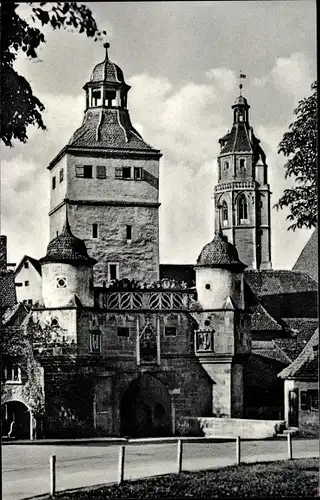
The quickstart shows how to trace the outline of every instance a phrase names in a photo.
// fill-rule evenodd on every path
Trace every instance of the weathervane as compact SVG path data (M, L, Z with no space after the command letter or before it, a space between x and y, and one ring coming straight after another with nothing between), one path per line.
M240 70L239 79L240 84L239 82L240 95L242 96L242 90L243 86L241 82L241 79L246 79L246 74L243 73L242 70Z

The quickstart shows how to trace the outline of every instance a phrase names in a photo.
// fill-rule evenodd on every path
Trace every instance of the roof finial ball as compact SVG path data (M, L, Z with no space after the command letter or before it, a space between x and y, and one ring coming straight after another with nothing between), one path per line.
M103 46L106 50L106 59L108 62L108 48L110 47L110 43L109 42L105 42L103 45Z

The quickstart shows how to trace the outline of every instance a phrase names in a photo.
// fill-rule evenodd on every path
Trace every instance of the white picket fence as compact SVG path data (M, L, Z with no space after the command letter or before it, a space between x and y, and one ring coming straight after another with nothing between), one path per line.
M218 436L216 437L190 437L156 438L134 439L123 439L123 443L119 447L118 476L117 484L120 485L124 482L125 472L125 461L126 447L128 446L146 444L159 444L172 443L176 442L177 446L176 473L181 473L182 471L184 445L188 443L209 443L223 440L230 441L235 441L236 466L241 464L241 437L226 437ZM50 493L51 497L55 497L56 493L56 456L52 455L50 458ZM292 436L290 432L287 435L287 439L288 459L292 459Z

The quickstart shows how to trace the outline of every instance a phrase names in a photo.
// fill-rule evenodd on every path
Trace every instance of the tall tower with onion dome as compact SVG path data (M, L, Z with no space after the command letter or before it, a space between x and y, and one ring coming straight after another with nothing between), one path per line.
M108 58L108 42L105 46L105 60L94 67L90 80L84 85L86 107L82 125L76 130L68 143L49 164L51 201L50 202L50 240L62 232L67 205L70 228L73 234L84 241L89 255L97 261L94 271L94 285L107 284L123 278L150 283L159 280L159 161L162 153L145 142L140 133L133 127L127 105L130 86L125 82L122 70Z
M270 200L271 194L268 182L268 168L265 154L260 145L260 140L256 138L249 122L249 105L245 97L241 94L242 85L240 85L240 94L232 107L233 111L233 124L231 130L223 137L219 141L221 149L218 158L218 183L214 188L215 210L215 229L221 222L223 234L228 237L229 242L235 245L239 253L239 258L251 269L262 270L271 268L271 239Z

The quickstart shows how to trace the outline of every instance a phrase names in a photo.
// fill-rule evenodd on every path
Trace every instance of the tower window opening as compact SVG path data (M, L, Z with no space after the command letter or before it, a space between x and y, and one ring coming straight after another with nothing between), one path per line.
M116 105L116 92L114 91L108 91L106 92L105 105L112 107Z
M224 164L224 171L230 170L229 169L229 161L225 161Z
M123 337L128 338L130 333L129 328L127 327L118 327L117 329L117 333L118 337Z
M97 237L98 239L98 225L97 223L93 223L92 226L92 238L96 239Z
M132 226L130 225L126 225L126 239L131 241L132 239Z
M85 165L83 166L76 166L76 177L81 178L92 178L92 166L90 165Z
M119 263L108 263L108 275L109 281L114 281L119 279Z
M54 175L52 178L52 189L53 191L56 187L56 178Z
M224 201L223 201L221 210L222 220L222 225L224 226L228 226L228 207L226 202Z
M64 169L62 169L64 168L60 169L59 176L59 182L62 183L64 178Z
M98 165L96 168L96 177L99 179L105 179L106 177L106 168L107 167Z
M122 167L122 178L125 179L131 179L131 167Z
M210 290L211 288L211 286L208 282L205 286L205 289Z
M92 93L92 104L93 106L97 106L102 104L101 97L101 91L100 89L98 90L93 90Z
M239 162L239 164L240 172L244 172L246 169L245 159L241 158Z
M248 209L246 197L243 195L241 195L238 200L238 223L241 225L246 224L248 219Z
M134 167L134 179L137 180L142 180L142 175L143 169L140 167Z

